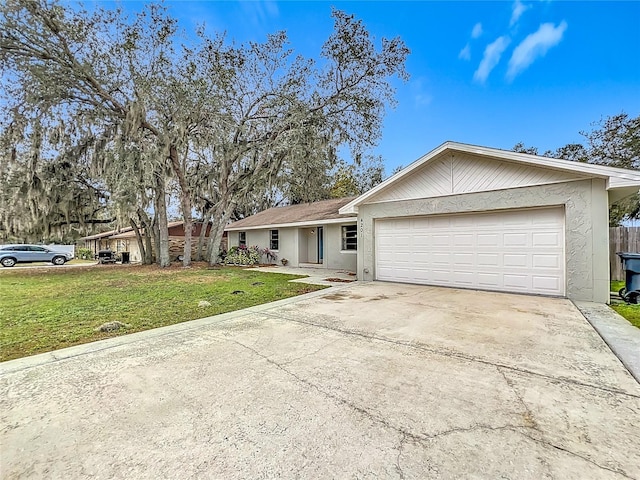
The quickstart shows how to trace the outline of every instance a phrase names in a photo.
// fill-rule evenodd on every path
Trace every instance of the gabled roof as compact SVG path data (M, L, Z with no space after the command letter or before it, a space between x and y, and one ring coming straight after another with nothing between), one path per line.
M329 223L336 223L346 220L355 220L355 215L341 215L338 210L356 197L346 197L348 198L333 199L303 204L271 208L228 225L225 230L231 231L267 228L313 225Z
M340 214L357 214L358 206L365 203L374 196L390 188L399 181L426 164L440 158L447 153L456 152L478 155L486 158L566 172L578 173L589 177L606 179L608 191L616 191L618 199L633 193L640 188L640 172L638 171L571 161L492 148L447 141L383 182L340 208Z

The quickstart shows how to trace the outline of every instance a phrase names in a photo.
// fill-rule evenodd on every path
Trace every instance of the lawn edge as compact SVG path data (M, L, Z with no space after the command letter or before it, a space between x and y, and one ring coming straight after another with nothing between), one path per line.
M640 329L632 325L627 319L605 304L582 301L573 301L574 304L632 376L640 384Z
M248 315L258 313L301 301L325 295L330 292L346 288L349 284L328 287L316 291L237 310L148 330L122 335L112 338L104 339L29 356L5 361L0 363L0 376L45 365L88 354L142 341L151 338L155 338L198 329L236 319Z

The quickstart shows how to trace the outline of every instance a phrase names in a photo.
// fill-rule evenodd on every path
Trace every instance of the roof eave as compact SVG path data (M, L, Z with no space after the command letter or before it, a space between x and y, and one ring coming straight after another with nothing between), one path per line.
M357 217L353 216L344 217L320 220L312 220L297 222L274 224L267 224L252 226L235 226L232 224L226 227L224 231L237 231L256 230L265 229L284 228L303 227L320 226L328 224L333 224L348 223L357 221Z

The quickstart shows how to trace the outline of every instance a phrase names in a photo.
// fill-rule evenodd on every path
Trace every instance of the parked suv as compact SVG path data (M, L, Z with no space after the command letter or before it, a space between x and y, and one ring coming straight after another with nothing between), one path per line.
M63 265L73 258L73 254L65 252L54 251L44 246L38 245L22 245L7 245L0 247L0 264L4 267L11 267L18 263L50 262L56 265Z

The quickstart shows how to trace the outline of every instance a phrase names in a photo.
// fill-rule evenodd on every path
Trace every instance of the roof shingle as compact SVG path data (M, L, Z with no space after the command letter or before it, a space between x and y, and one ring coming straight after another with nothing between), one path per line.
M357 197L348 197L345 198L325 200L311 203L301 204L282 207L274 207L230 224L225 228L228 230L235 230L245 228L249 228L264 227L309 222L316 222L321 223L325 220L342 219L340 218L349 219L354 218L354 215L341 215L337 210Z

